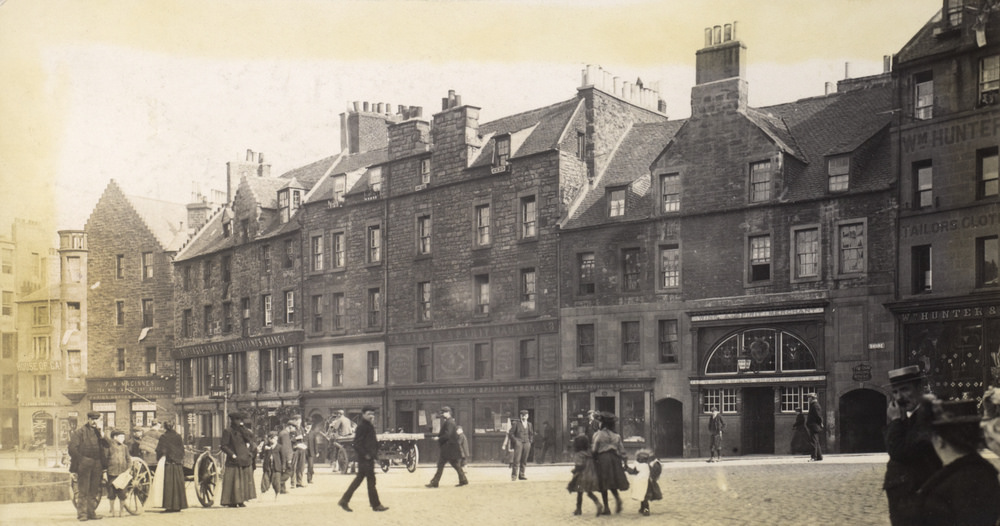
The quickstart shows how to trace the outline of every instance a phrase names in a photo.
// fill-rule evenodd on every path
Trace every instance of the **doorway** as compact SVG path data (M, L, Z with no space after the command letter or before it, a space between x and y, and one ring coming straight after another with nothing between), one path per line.
M743 405L742 428L742 454L774 454L774 389L769 387L742 388Z
M595 411L605 412L613 414L616 414L616 396L595 396Z
M675 399L667 398L655 402L655 429L654 433L655 453L658 458L676 458L683 457L684 441L683 416L683 403Z
M840 445L841 453L885 452L885 448L882 429L885 424L887 404L886 396L879 392L868 389L859 389L848 392L839 398L839 417Z

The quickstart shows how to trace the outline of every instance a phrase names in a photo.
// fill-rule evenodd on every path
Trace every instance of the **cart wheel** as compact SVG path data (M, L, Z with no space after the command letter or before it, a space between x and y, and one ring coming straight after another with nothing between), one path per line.
M144 510L144 504L149 495L150 488L152 481L152 474L147 464L142 460L138 458L133 458L130 468L131 476L131 481L125 489L125 498L122 504L126 511L133 515L141 514Z
M411 447L411 449L407 451L404 461L408 472L412 473L416 470L419 459L419 451L417 445L414 443Z
M213 457L209 451L204 451L198 457L194 466L194 477L196 496L203 507L211 507L214 503L215 493L215 489L218 484L221 470L219 462Z
M339 469L341 474L348 474L349 462L348 457L346 452L343 448L338 452L337 461Z

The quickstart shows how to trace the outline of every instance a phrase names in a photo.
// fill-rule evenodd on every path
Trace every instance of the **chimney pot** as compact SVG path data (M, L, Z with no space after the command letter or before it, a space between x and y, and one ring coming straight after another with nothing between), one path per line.
M381 114L384 112L384 108L383 103L379 103L375 104L376 108L377 108L376 111L377 113Z
M415 110L415 116L416 118L420 118L422 115L422 107L420 106L416 106L412 108Z
M738 40L737 33L737 21L733 21L732 24L732 32L731 34L732 40Z
M707 27L709 28L705 28L705 47L710 47L712 44L713 33L711 27Z
M364 112L368 112L369 110L369 102L365 101L364 103L363 101L363 110Z
M835 91L833 82L825 82L825 95L829 95Z
M724 41L727 42L733 40L732 28L732 24L725 24L724 27Z
M845 79L847 79L851 78L850 67L850 62L845 62L845 69L844 73Z
M892 55L884 55L883 60L883 73L888 73L892 71Z
M262 152L261 151L258 155L258 160L259 164L264 164L264 153Z
M251 149L247 149L246 154L246 161L248 161L248 162L253 160L253 152Z
M355 101L354 100L353 105L354 112L360 112L362 107L361 102L359 101Z
M722 27L718 25L713 26L713 44L720 44L722 36Z

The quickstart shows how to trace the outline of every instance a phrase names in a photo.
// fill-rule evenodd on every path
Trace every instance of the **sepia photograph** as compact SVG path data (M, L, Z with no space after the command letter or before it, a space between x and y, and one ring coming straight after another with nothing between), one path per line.
M0 524L26 525L108 520L157 525L315 523L410 525L456 521L482 525L658 522L673 525L996 525L1000 516L1000 0L74 0L0 0L0 445Z

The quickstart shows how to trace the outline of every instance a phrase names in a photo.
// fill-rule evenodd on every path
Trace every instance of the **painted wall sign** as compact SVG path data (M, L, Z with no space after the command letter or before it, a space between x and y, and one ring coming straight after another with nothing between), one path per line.
M525 385L497 386L443 387L412 388L393 389L394 396L416 396L439 395L467 395L490 394L523 393L531 392L544 393L554 393L554 384L529 384Z
M387 335L387 344L392 345L404 345L437 342L451 340L462 340L485 339L504 337L528 336L543 333L558 332L558 320L545 320L536 322L502 325L489 325L436 330L427 330L405 333Z
M286 332L227 341L193 345L173 349L173 358L177 359L248 351L293 345L301 342L304 338L303 330Z
M857 365L852 368L852 380L861 382L865 381L869 381L873 378L871 372L872 368L871 365L863 363Z
M900 229L901 238L919 237L976 228L996 227L1000 226L1000 211L976 214L968 214L954 219L926 222L901 224Z
M715 314L695 315L691 315L691 321L696 322L726 320L771 317L801 315L812 315L824 313L824 308L820 307L810 308L791 309L767 311L757 311Z
M1000 305L988 305L984 306L960 308L918 312L909 312L899 314L899 319L904 322L936 321L988 317L993 317L1000 316Z
M901 134L900 139L904 153L913 153L928 148L935 148L955 145L979 139L993 138L1000 135L1000 117L995 117L991 119L984 119L974 122L959 123L925 127Z
M129 378L87 378L87 392L91 395L128 395L134 393L145 395L154 395L158 394L175 395L175 382L173 378L169 379L157 377L133 377Z

